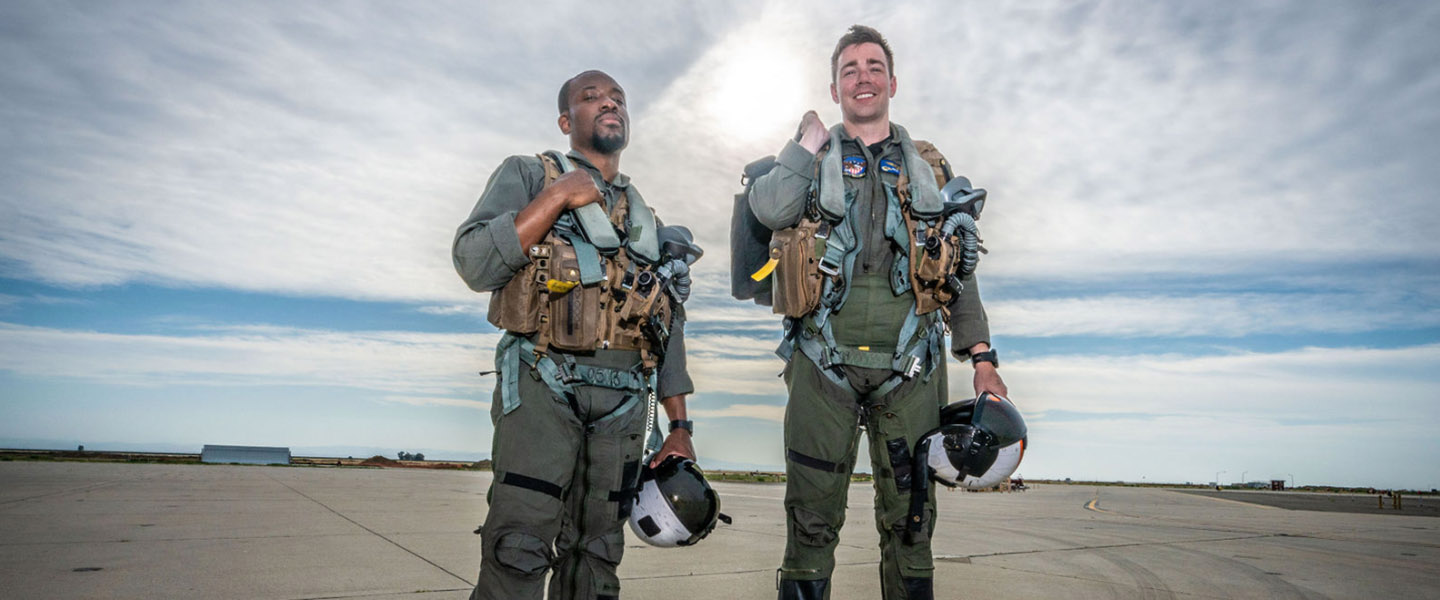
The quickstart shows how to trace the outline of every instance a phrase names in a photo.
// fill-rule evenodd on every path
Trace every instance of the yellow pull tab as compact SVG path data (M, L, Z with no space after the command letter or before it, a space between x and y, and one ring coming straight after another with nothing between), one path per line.
M552 293L559 294L563 294L568 292L576 286L579 283L575 281L564 281L553 279L549 279L546 283L546 288Z
M750 276L752 280L759 282L769 276L774 270L778 263L778 258L770 258L763 266Z

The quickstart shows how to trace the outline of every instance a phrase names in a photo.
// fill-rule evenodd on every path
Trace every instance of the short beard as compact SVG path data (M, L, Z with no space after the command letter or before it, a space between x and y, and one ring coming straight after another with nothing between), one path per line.
M592 144L595 149L602 154L610 155L625 148L628 142L626 134L622 132L617 134L607 136L603 136L597 131L592 138Z

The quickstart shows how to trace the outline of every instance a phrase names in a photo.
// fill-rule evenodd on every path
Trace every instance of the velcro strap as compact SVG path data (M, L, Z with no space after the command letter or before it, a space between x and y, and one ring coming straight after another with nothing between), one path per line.
M813 469L841 474L848 473L848 469L843 465L808 456L791 449L787 449L787 458L797 464L809 467Z
M514 473L506 472L501 480L501 483L542 493L558 499L562 498L563 489L558 485L542 480Z

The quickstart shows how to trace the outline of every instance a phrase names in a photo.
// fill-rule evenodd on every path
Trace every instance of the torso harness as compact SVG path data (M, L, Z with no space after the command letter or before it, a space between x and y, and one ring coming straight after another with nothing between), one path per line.
M703 252L673 227L658 229L654 215L633 187L622 192L608 215L600 202L563 212L542 242L526 249L530 260L503 288L492 293L487 319L505 332L496 349L495 363L501 379L502 411L507 414L521 404L518 389L521 362L534 369L559 400L568 402L579 415L574 391L581 385L593 385L628 392L626 401L596 422L618 418L648 398L653 402L658 365L667 344L675 310L689 295L689 267ZM642 363L632 370L622 370L577 364L572 354L606 349L639 351ZM555 150L540 155L545 171L545 186L575 167L568 157ZM646 444L659 447L653 433Z
M853 193L846 187L841 170L843 124L830 129L829 151L818 161L818 176L812 185L804 215L795 227L775 232L770 246L775 272L773 311L786 315L784 339L776 353L788 362L798 347L834 384L850 387L839 367L844 365L891 370L895 373L872 393L882 396L918 374L927 380L934 368L944 360L943 346L949 302L962 291L961 279L974 271L980 249L975 217L985 190L972 190L964 177L950 179L949 167L929 143L914 143L903 126L894 126L904 155L897 185L884 184L888 204L884 225L885 237L899 248L889 279L895 296L911 293L914 303L898 333L892 355L836 344L830 317L844 306L861 244L853 223L858 219ZM942 191L932 174L931 164L950 181Z

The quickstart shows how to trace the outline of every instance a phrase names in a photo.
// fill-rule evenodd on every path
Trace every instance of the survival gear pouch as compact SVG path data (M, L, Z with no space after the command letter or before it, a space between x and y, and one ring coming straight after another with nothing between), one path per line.
M772 309L775 314L799 318L818 308L823 282L818 260L823 254L824 239L816 236L822 230L828 230L828 226L806 216L796 226L774 232L769 245L769 258L775 260L773 276L766 278L772 282Z
M543 241L527 249L529 261L506 285L492 294L487 319L497 327L521 335L536 334L536 352L544 352L550 348L570 352L587 352L603 348L639 350L647 367L655 366L655 352L661 352L669 331L652 331L658 323L662 330L669 325L673 313L669 298L656 278L653 265L642 264L629 254L635 249L622 247L598 259L604 275L588 285L583 282L581 259L574 245L557 231L557 226L547 233ZM631 208L628 194L622 194L608 216L609 226L625 232ZM556 159L548 154L541 155L546 187L559 176L562 170ZM635 226L654 229L653 222ZM567 236L581 234L567 230Z

